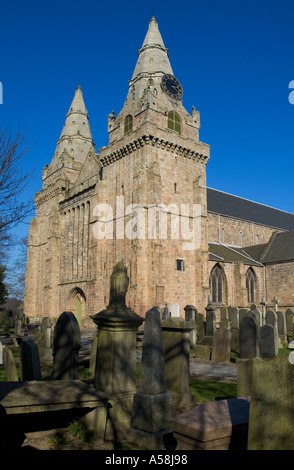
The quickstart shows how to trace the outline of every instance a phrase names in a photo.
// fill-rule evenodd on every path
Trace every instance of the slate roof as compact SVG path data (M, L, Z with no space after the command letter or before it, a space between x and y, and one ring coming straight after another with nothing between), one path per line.
M207 208L208 212L211 212L240 219L254 222L259 224L289 231L294 229L294 214L277 209L258 203L211 188L207 188Z
M260 266L261 262L259 260L257 255L255 259L252 255L255 253L249 254L246 248L234 247L226 245L214 243L209 243L209 260L217 262L235 262L240 261L246 265L255 266ZM266 246L267 245L263 245L263 251ZM247 248L253 248L252 246Z
M294 231L289 232L275 232L270 239L267 245L267 247L264 251L260 259L260 261L264 264L276 262L290 261L294 261Z

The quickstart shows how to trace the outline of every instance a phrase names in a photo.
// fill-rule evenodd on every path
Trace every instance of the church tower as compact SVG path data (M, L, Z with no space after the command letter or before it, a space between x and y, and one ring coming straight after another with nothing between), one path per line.
M99 150L99 159L102 164L108 204L116 208L116 198L123 195L124 209L132 204L144 209L145 231L138 236L134 230L132 240L126 233L123 240L116 236L107 244L111 269L120 258L127 264L130 278L130 286L128 294L129 303L140 315L153 306L163 307L165 302L179 304L181 315L186 304L206 304L209 290L207 275L208 250L207 244L206 181L206 164L209 158L209 146L199 141L200 113L193 108L189 114L182 104L183 90L171 67L168 50L165 46L155 18L153 17L140 50L135 68L129 84L129 89L123 108L116 117L113 111L108 117L109 146ZM181 230L181 224L188 222L190 229L193 224L193 205L198 206L198 241L196 249L184 249L186 233ZM157 210L157 222L167 217L167 236L159 236L159 227L155 236L150 231L149 216L153 208ZM181 213L182 204L188 206L190 211L188 216L180 217L179 237L172 237L173 223L177 210ZM125 211L125 228L133 221ZM121 213L117 215L114 210L114 228Z

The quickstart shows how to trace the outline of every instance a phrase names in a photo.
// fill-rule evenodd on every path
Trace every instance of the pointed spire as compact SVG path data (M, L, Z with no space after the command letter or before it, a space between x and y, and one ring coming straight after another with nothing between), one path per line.
M173 72L169 61L168 54L168 50L165 46L162 37L158 28L158 24L154 16L149 23L149 27L142 46L138 53L139 55L137 63L133 74L132 79L133 80L140 76L141 74L150 73L162 72L162 74L168 73L173 75Z
M89 119L80 84L78 86L66 117L65 123L57 143L56 149L52 160L49 169L53 171L66 165L67 167L78 168L79 165L83 164L89 152L95 150L95 145L93 141L92 135L89 123Z
M92 139L92 136L89 124L89 119L86 107L84 101L82 92L80 84L78 85L75 94L68 112L66 118L65 124L61 133L59 140L65 137L71 137L78 134L83 137L87 139Z

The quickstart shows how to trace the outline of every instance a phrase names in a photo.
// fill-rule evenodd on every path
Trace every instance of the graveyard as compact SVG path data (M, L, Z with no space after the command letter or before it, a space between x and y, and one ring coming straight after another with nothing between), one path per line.
M125 301L128 282L126 268L119 262L113 270L109 302L106 308L91 317L93 328L81 328L73 312L63 312L54 320L47 318L25 318L21 312L13 316L2 311L0 317L0 377L1 449L38 450L76 449L83 450L161 450L165 451L216 450L292 450L294 446L293 419L293 332L294 312L290 309L280 312L277 301L273 310L252 304L249 310L233 306L216 309L209 301L205 312L199 312L195 306L187 305L182 313L177 306L165 304L164 311L154 306L142 316L128 308Z

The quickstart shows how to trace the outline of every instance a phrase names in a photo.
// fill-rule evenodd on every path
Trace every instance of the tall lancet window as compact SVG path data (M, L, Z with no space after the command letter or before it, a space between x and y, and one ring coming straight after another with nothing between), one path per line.
M255 279L254 274L252 268L248 269L246 276L246 287L247 291L248 301L250 303L255 301Z
M173 130L181 134L182 128L181 119L179 115L174 111L170 111L168 114L168 128Z
M212 269L210 277L210 290L212 298L212 302L217 303L221 303L224 301L225 285L224 276L223 271L219 265L217 265Z
M124 134L125 134L131 131L133 127L133 119L131 115L127 115L124 121Z

